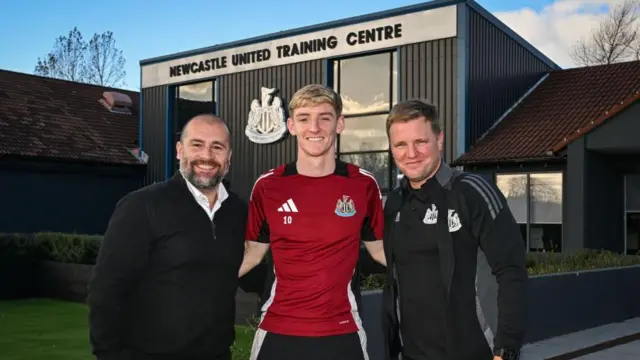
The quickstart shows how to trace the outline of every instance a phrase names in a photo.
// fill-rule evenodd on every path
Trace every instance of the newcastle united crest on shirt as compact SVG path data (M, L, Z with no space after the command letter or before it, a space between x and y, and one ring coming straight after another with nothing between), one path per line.
M258 100L253 100L251 104L251 110L248 117L248 122L245 131L246 136L253 142L261 144L271 143L276 141L283 137L287 130L285 119L284 111L282 107L282 101L279 97L275 96L276 89L261 87L261 102Z
M355 205L352 199L350 199L348 195L343 195L342 199L338 200L336 205L335 212L338 216L345 217L349 217L354 216L356 212Z
M462 226L460 219L458 215L455 210L449 209L448 212L448 223L449 231L452 232L458 231Z
M438 214L438 210L435 205L436 204L432 204L430 208L427 209L425 215L423 219L423 223L428 224L436 224L437 222Z

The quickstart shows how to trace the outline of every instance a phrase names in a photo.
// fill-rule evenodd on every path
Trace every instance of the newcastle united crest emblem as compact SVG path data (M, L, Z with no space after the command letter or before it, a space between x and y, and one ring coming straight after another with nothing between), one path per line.
M258 100L253 100L251 104L251 110L248 117L248 122L245 131L246 136L252 141L256 143L263 144L270 143L278 140L283 137L287 130L285 119L284 111L282 107L282 100L278 97L274 95L277 89L261 87L261 102Z
M352 199L350 199L348 195L343 195L342 198L338 200L336 205L335 212L338 216L345 217L349 217L354 216L356 212L355 205Z

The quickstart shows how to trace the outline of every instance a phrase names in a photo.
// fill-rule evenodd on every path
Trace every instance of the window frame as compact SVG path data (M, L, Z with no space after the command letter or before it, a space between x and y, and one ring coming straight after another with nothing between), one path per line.
M525 224L526 232L526 236L525 240L526 246L526 251L530 253L531 229L531 225L544 225L544 223L532 223L531 218L532 201L531 200L531 175L544 174L559 174L563 177L561 183L562 185L560 197L561 197L561 203L562 219L559 224L555 223L554 225L560 225L561 229L560 234L560 251L562 253L565 245L564 238L564 215L565 193L565 184L566 174L564 170L544 170L540 171L522 171L494 172L493 176L493 180L498 190L502 191L498 186L498 176L519 176L526 175L525 189L526 193L526 216L527 220L526 223L515 222L520 226Z
M362 53L329 59L327 68L329 69L328 80L329 84L340 96L341 80L341 71L340 62L345 60L361 58L372 56L387 54L389 58L389 66L388 70L389 84L389 108L385 111L375 111L360 113L352 115L344 115L345 127L348 119L375 116L384 115L388 115L394 105L398 102L400 95L399 87L400 85L400 77L396 75L394 84L394 71L399 71L399 57L400 53L398 49L394 48L379 51ZM385 150L346 151L344 152L340 151L341 135L338 135L336 141L336 156L338 159L342 156L355 155L380 154L386 154L387 158L386 165L387 169L388 183L383 186L379 184L382 194L385 195L397 184L396 167L393 160L390 146Z

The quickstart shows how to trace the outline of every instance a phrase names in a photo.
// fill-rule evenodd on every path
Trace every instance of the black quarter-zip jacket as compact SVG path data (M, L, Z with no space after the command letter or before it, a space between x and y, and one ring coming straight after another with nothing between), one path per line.
M446 291L441 273L436 227L435 205L426 188L416 189L406 191L404 204L398 213L403 225L394 227L394 242L391 244L394 256L394 263L397 272L399 309L401 316L400 331L403 336L403 358L414 360L447 360L446 353L445 329Z
M89 287L88 303L90 310L90 338L94 353L99 360L116 359L214 359L227 353L234 340L235 297L238 286L238 272L243 257L245 226L248 209L246 203L231 192L211 221L190 192L182 175L177 172L174 177L164 182L154 184L128 194L119 201L108 226Z
M436 237L441 280L445 292L444 337L447 358L451 360L492 360L492 348L520 349L524 341L527 283L528 277L525 264L525 251L524 240L503 196L495 185L491 184L478 175L457 171L442 163L437 173L424 186L421 192L426 192L433 205L431 216L436 218L433 233ZM414 314L401 314L400 308L402 292L398 286L407 286L405 281L398 278L397 242L403 241L403 227L402 210L410 199L411 188L404 178L398 187L389 193L385 205L385 228L384 241L388 280L383 292L385 340L388 359L396 359L403 349L402 318ZM425 286L418 276L412 276L415 283L408 286Z

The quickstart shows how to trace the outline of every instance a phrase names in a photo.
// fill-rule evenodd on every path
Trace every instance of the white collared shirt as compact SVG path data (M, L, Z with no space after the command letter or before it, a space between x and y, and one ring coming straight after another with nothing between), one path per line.
M181 173L185 179L188 188L194 197L197 202L204 210L212 221L216 212L221 206L223 201L227 199L229 195L225 187L221 181L218 187L218 192L216 201L212 209L210 206L208 198L199 190Z

